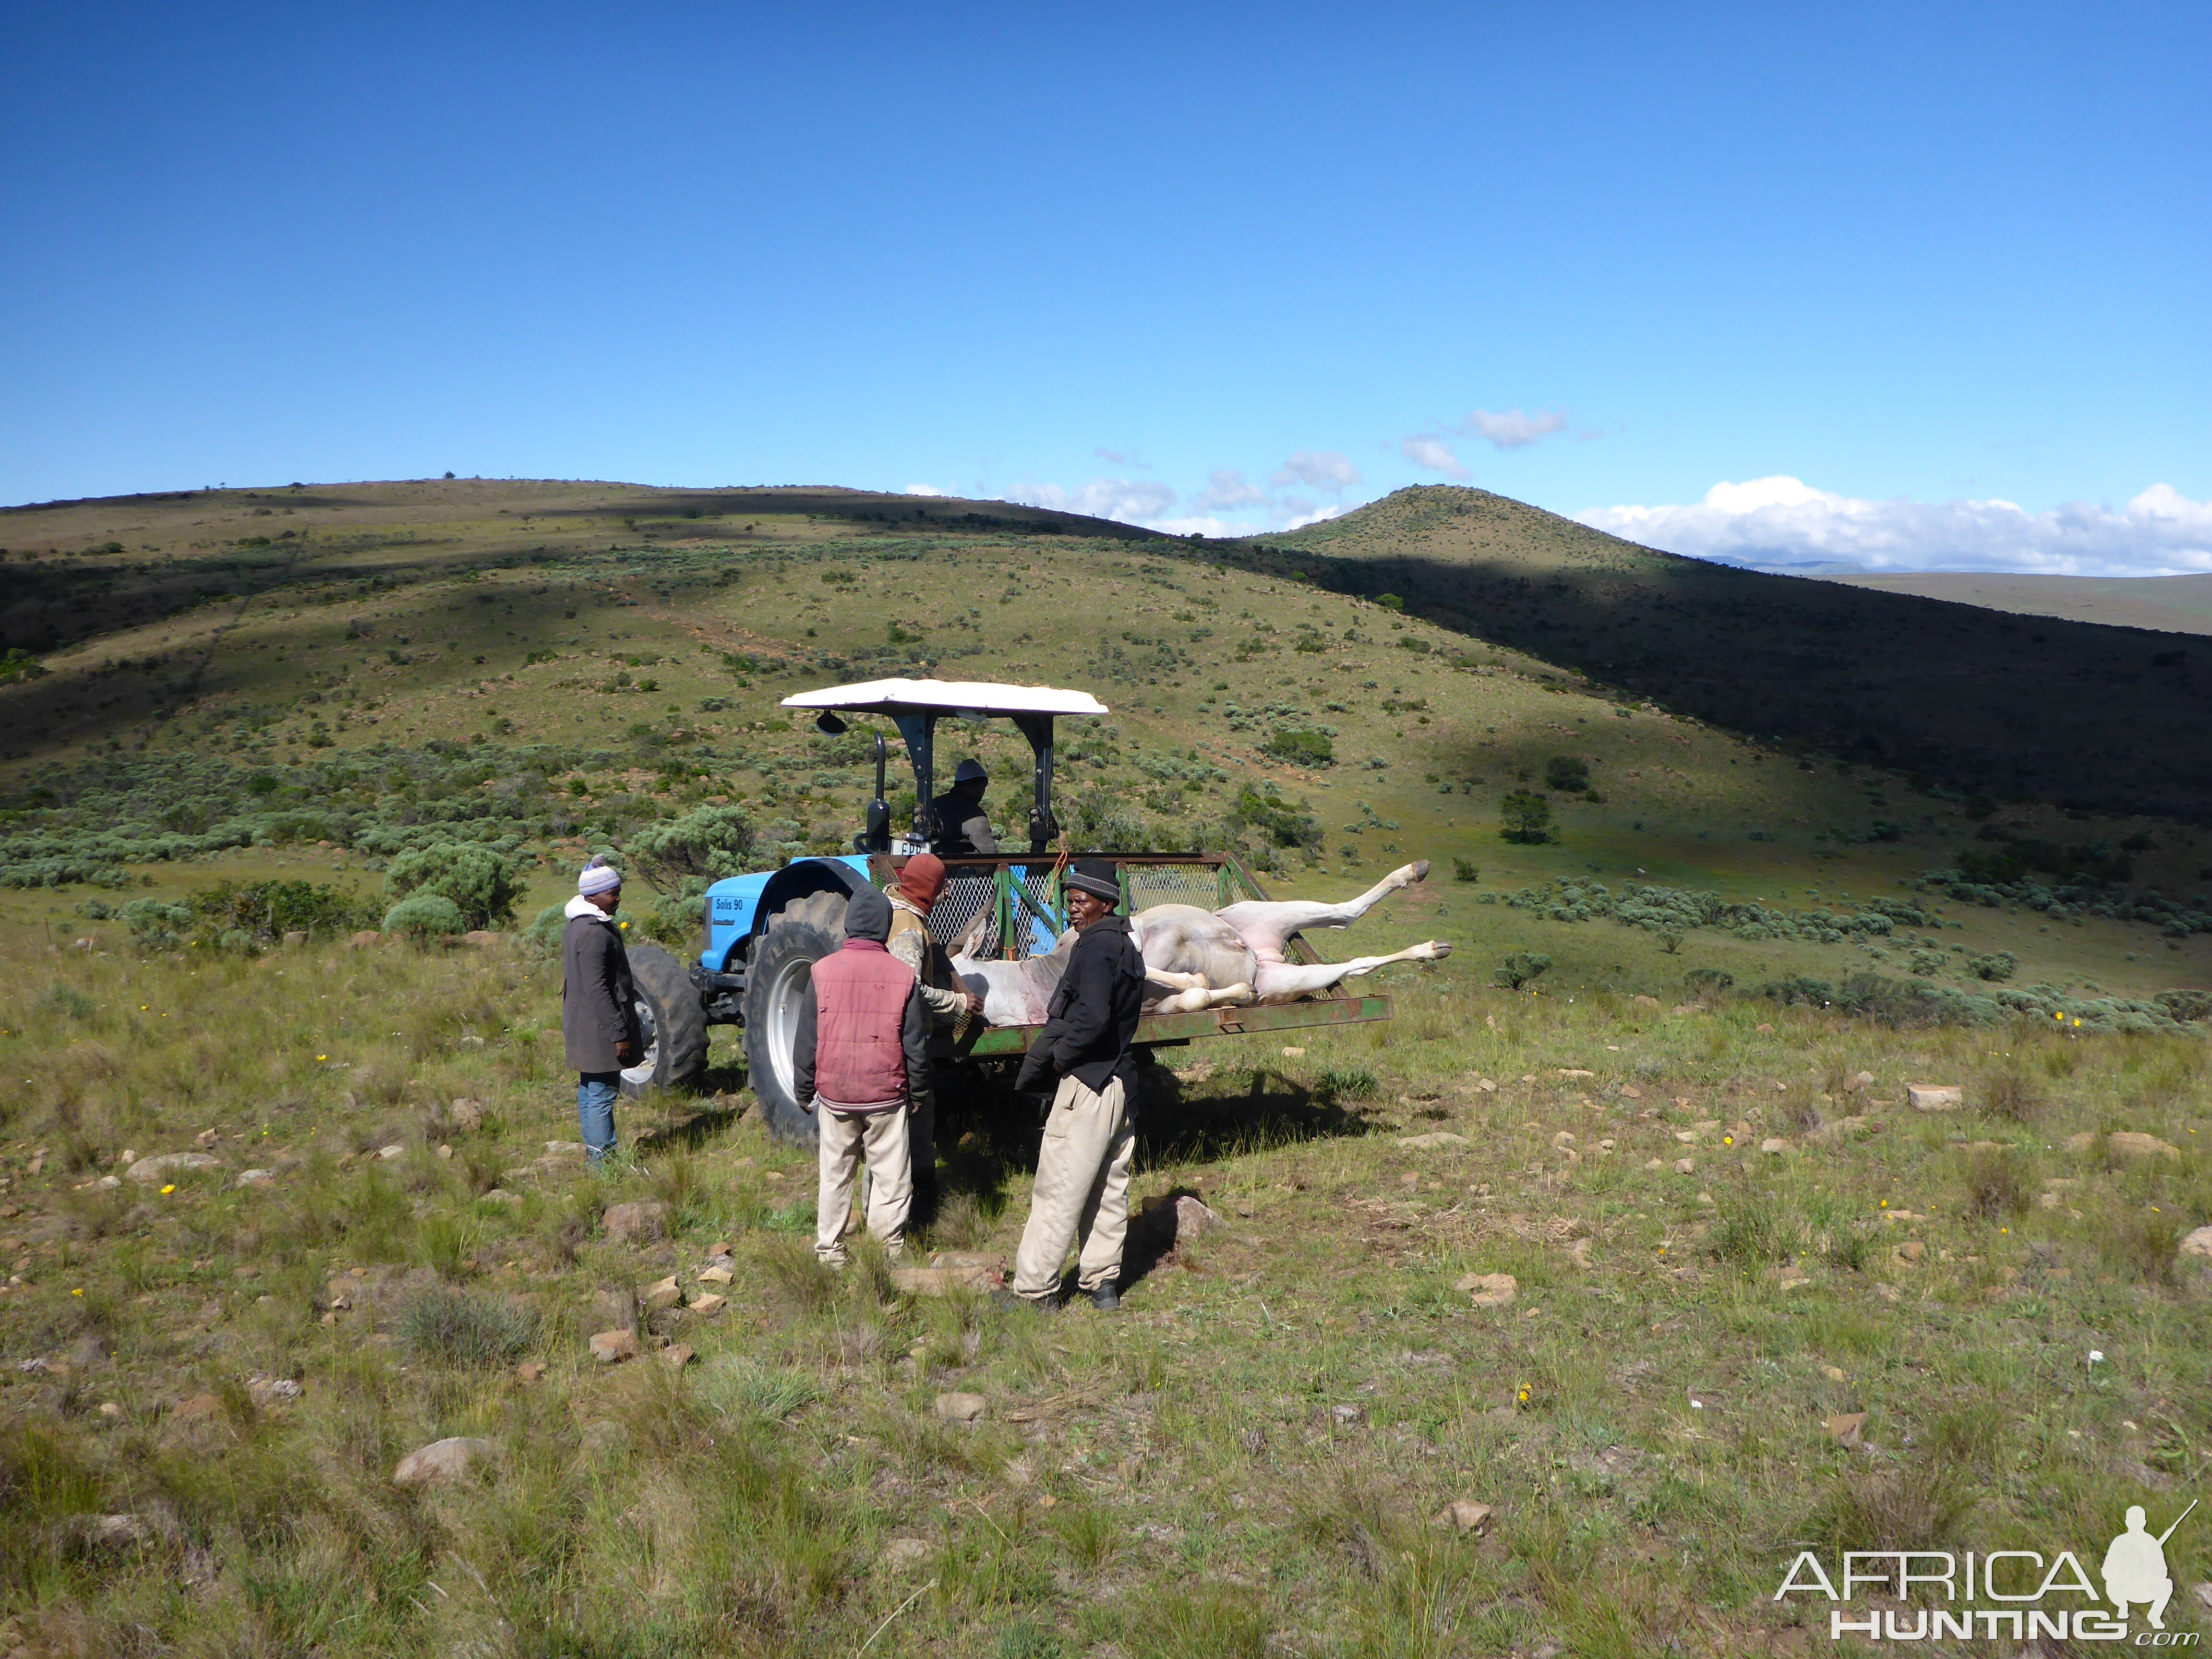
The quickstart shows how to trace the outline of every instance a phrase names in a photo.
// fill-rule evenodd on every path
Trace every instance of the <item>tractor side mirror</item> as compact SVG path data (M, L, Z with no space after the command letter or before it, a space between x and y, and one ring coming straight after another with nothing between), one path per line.
M844 734L848 729L848 723L832 711L823 710L818 714L814 723L816 729L825 735L836 736Z

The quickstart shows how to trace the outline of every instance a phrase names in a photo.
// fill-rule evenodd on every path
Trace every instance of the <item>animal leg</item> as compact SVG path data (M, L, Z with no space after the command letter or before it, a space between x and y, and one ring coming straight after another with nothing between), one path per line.
M1449 944L1431 939L1389 955L1357 957L1343 963L1307 964L1262 963L1256 986L1257 1000L1262 1003L1286 1002L1334 988L1343 980L1368 974L1385 965L1403 962L1435 961L1449 954Z
M1199 1012L1218 1006L1247 1005L1256 1000L1253 986L1243 982L1219 989L1208 987L1199 975L1171 975L1155 971L1148 975L1148 986L1156 986L1166 981L1187 981L1166 995L1144 1004L1146 1012L1169 1013Z
M1395 869L1366 892L1346 901L1243 901L1213 913L1230 924L1264 963L1272 959L1279 963L1284 945L1291 935L1311 927L1345 928L1394 891L1424 880L1431 866L1425 860Z

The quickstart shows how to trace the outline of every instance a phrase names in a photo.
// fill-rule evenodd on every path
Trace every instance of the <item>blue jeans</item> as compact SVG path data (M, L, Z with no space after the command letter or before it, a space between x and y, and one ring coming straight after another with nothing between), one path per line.
M580 1073L577 1096L580 1133L590 1161L595 1165L613 1153L616 1143L613 1108L618 1093L620 1073Z

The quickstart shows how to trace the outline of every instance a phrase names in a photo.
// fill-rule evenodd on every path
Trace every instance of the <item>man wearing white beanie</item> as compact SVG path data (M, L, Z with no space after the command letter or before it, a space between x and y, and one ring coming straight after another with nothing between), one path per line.
M600 855L593 855L579 875L578 893L564 908L562 1025L568 1063L579 1073L578 1108L581 1137L592 1165L597 1168L613 1154L615 1145L613 1108L619 1088L621 1067L636 1063L642 1047L635 1010L635 988L620 931L612 920L620 904L622 876Z

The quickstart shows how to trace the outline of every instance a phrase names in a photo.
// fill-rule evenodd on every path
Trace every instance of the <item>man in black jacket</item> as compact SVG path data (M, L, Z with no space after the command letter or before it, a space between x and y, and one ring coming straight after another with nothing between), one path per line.
M1048 1020L1030 1048L1016 1085L1018 1092L1042 1089L1055 1074L1059 1080L1042 1141L1030 1212L1016 1258L1013 1294L1040 1308L1054 1305L1068 1245L1081 1235L1079 1285L1103 1310L1118 1307L1118 1282L1127 1219L1127 1187L1133 1148L1133 1102L1136 1079L1132 1042L1141 1011L1146 970L1126 918L1114 914L1121 896L1116 870L1105 860L1075 860L1065 880L1068 915L1079 936L1048 1008Z

